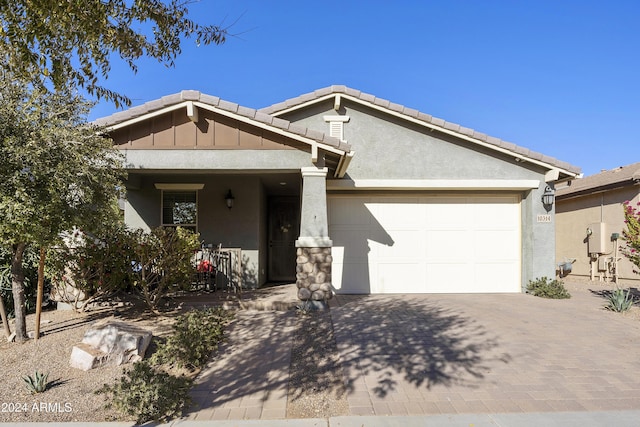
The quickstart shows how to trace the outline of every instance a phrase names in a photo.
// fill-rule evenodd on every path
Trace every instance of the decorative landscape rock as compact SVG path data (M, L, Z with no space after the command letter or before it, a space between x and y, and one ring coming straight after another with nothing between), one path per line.
M70 362L71 366L85 371L106 364L120 365L124 363L135 362L142 359L151 341L152 336L151 332L124 322L110 320L108 321L100 322L91 327L84 335L82 342L73 347Z

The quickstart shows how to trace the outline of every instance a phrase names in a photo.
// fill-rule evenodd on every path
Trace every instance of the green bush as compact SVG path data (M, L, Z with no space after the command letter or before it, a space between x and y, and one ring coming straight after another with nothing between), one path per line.
M198 235L186 229L158 227L148 233L139 229L133 230L127 229L122 223L106 227L95 234L75 232L67 238L67 244L51 252L49 268L53 281L64 289L68 284L83 291L86 296L84 304L97 299L106 298L119 291L128 290L138 294L152 311L157 311L158 306L170 292L189 289L193 272L191 261L194 251L199 245ZM78 308L84 308L81 303Z
M73 301L75 308L81 310L91 301L108 298L119 291L123 290L128 286L132 267L132 233L122 224L108 224L96 233L83 232L76 230L67 236L64 244L50 251L47 260L49 274L59 294L65 295L68 286L82 290L83 301Z
M199 235L181 227L176 228L156 227L149 234L141 230L132 231L134 241L132 248L133 269L131 283L135 291L141 295L147 305L152 311L156 311L160 303L169 293L180 290L188 290L191 286L191 281L194 270L192 259L194 252L199 246Z
M167 420L181 415L182 411L190 405L189 390L192 386L193 380L183 375L174 375L169 372L176 368L187 368L191 370L202 367L224 337L224 329L233 314L220 308L210 308L203 310L192 310L178 317L173 327L173 332L165 341L160 343L156 351L150 359L134 364L132 369L126 371L117 383L112 386L105 385L97 393L110 394L110 400L107 407L114 408L125 415L137 417L136 423Z
M630 288L626 292L622 289L616 289L607 297L608 301L607 309L617 312L624 312L630 309L634 302L634 297L630 293Z
M180 368L184 367L191 370L202 367L208 360L212 352L217 349L218 345L224 338L224 329L231 317L229 312L221 308L210 308L203 310L192 310L178 317L173 327L173 333L163 342L159 344L157 349L150 360L155 364L163 364Z
M180 416L183 410L191 404L189 392L194 380L184 376L175 376L154 367L146 361L141 361L134 364L132 368L124 372L124 374L116 384L112 386L105 385L96 393L104 393L112 395L110 401L107 405L108 408L114 408L120 412L132 417L136 417L136 423L140 424L150 421L163 421Z
M571 296L564 286L562 281L554 280L550 281L546 276L529 282L527 289L527 293L540 297L552 299L566 299L571 297Z

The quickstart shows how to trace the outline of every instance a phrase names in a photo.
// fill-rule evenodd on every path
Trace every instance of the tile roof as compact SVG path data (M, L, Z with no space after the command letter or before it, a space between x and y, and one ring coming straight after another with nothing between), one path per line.
M345 94L362 102L371 104L425 123L461 134L512 152L515 154L537 160L555 167L577 174L581 172L581 168L546 155L526 149L517 145L450 122L432 116L404 106L391 102L343 85L335 85L316 90L258 110L267 114L276 114L281 111L334 94Z
M556 196L560 198L578 193L590 193L599 189L624 186L629 185L640 185L640 162L608 170L580 179L573 180L570 186L556 190Z
M223 100L217 97L205 94L195 90L185 90L180 92L166 96L96 120L92 123L102 127L110 127L154 112L187 101L197 101L228 112L259 122L296 135L312 139L318 142L337 148L348 153L351 149L349 144L315 130L302 127L285 120L255 109L244 107L234 103Z

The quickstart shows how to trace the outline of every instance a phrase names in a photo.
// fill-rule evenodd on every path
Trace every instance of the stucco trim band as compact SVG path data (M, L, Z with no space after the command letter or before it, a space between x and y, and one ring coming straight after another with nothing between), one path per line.
M540 184L539 180L452 180L429 179L423 180L401 179L373 179L351 180L344 179L340 180L327 180L327 190L516 190L521 191L535 189L539 188Z

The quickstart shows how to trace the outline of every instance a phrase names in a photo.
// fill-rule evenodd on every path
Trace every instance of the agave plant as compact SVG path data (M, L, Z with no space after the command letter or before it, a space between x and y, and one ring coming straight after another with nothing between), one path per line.
M617 312L623 312L629 310L634 303L634 297L630 293L630 288L626 292L622 289L617 289L608 296L608 305L605 307L608 309Z
M48 372L47 374L42 373L36 370L33 377L29 376L24 376L22 377L28 390L33 394L44 392L46 389L48 384L47 380L48 376Z

